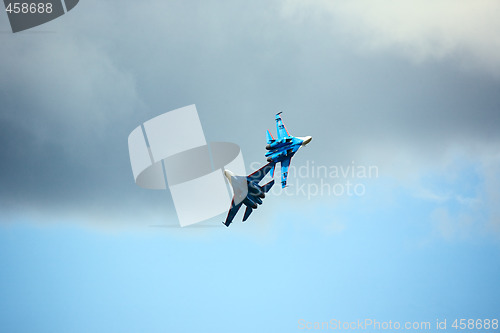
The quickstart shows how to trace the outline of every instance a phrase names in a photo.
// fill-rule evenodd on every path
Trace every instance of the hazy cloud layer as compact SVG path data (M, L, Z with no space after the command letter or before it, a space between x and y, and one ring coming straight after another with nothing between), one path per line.
M319 0L307 1L285 0L284 15L299 20L317 20L331 28L334 38L351 39L360 43L360 51L382 51L404 55L417 62L432 60L442 60L451 61L468 70L479 69L490 72L496 76L500 76L500 38L496 32L500 29L498 17L500 10L500 4L495 0L467 1L439 0L435 1L391 1L387 0L369 1L337 1Z
M313 142L293 160L298 167L308 159L324 165L345 165L354 161L379 165L381 177L394 177L420 194L419 178L428 171L442 170L449 162L449 152L461 151L467 159L486 165L480 173L493 179L500 166L494 157L498 150L500 115L499 82L496 77L499 55L494 2L476 2L476 6L446 2L419 3L419 9L409 3L355 2L235 1L223 4L216 1L201 2L124 1L118 6L108 2L86 0L68 14L37 29L43 33L1 34L0 65L0 156L2 161L0 195L2 211L15 215L23 211L46 212L49 216L60 215L118 221L132 219L144 224L158 216L174 216L168 192L145 191L134 184L128 158L127 135L139 124L163 112L194 103L199 111L207 141L230 141L241 145L247 166L254 161L264 162L265 129L274 130L274 113L282 110L285 123L295 136L313 135ZM481 200L491 208L498 194L494 187L488 185Z

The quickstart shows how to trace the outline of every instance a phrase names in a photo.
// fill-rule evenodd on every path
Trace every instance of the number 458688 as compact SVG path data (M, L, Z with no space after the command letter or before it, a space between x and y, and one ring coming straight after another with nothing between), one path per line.
M6 8L6 12L10 14L10 13L19 14L19 13L26 14L30 13L33 14L37 13L40 14L46 13L48 14L52 13L53 8L52 7L52 3L9 3Z
M498 319L455 319L452 325L451 324L452 328L459 329L483 329L488 330L486 329L491 329L495 330L498 329L499 325Z

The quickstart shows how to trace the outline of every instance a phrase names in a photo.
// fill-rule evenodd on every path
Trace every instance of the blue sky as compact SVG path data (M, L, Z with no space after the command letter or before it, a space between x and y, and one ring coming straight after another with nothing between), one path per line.
M186 1L104 2L83 0L69 14L30 31L11 35L5 14L0 15L0 144L0 332L299 332L298 321L354 320L369 318L381 321L429 321L434 324L437 319L492 319L498 316L500 265L500 179L499 124L500 53L496 2L469 3L443 0L405 3L276 0L251 2ZM162 113L193 103L197 106L207 141L230 141L239 144L248 168L255 162L264 163L265 129L274 130L274 113L283 110L283 119L291 135L313 135L313 142L298 152L292 163L296 168L313 163L317 166L377 166L378 176L370 178L300 177L298 171L289 173L290 194L271 194L244 225L239 214L229 229L221 225L222 215L197 227L179 228L169 191L148 191L135 186L127 149L127 136L138 125ZM295 193L300 186L323 182L333 185L352 181L366 189L362 196Z
M274 222L266 237L245 229L254 225L235 225L233 233L218 227L194 236L191 231L155 228L133 231L105 232L72 224L35 225L25 222L4 226L1 235L1 261L4 268L1 304L3 327L8 331L76 331L162 332L167 331L295 331L298 319L313 321L375 319L382 321L433 321L437 318L495 317L498 306L497 279L500 269L497 260L499 250L496 240L448 242L429 235L425 212L430 207L402 195L393 211L377 208L354 214L356 202L336 212L349 224L342 232L326 232L316 224L331 212L324 209L309 218L293 218L289 212L283 219L255 219L253 224Z

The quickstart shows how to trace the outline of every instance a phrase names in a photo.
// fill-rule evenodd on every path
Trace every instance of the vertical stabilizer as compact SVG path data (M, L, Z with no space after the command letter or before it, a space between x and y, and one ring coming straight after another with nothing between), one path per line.
M268 144L269 144L275 141L270 132L269 131L268 129L266 132L267 145Z
M283 138L288 137L290 136L285 126L282 121L281 116L280 117L281 112L280 112L276 114L276 118L277 136L277 140L281 140Z

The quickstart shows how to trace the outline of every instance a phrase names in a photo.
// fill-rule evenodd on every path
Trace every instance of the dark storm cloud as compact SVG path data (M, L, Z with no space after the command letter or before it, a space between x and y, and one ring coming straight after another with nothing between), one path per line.
M281 110L287 127L297 136L312 135L314 141L307 149L308 158L326 164L339 164L369 157L377 163L386 163L387 150L404 151L423 159L431 159L451 146L465 142L498 142L499 106L499 82L490 76L459 71L451 64L440 62L413 64L392 54L360 55L356 45L333 40L329 31L311 21L296 22L282 16L282 2L197 2L123 1L119 5L87 0L63 17L39 28L57 31L52 34L1 35L0 63L0 130L2 170L0 175L2 210L42 208L48 211L66 209L78 215L89 211L113 213L161 206L171 210L168 194L142 190L134 185L128 157L127 136L137 125L163 112L196 103L208 141L228 141L238 143L242 148L246 162L264 161L265 129L274 130L274 113Z

